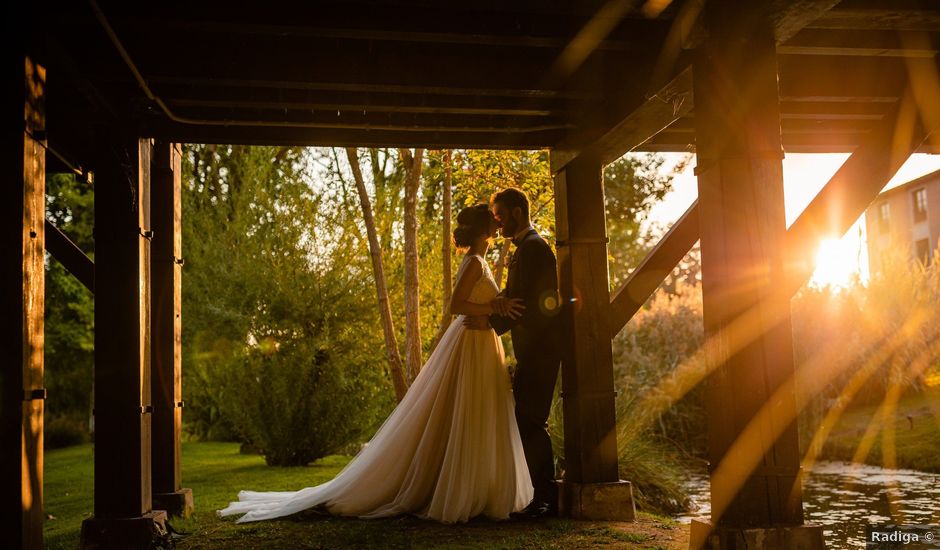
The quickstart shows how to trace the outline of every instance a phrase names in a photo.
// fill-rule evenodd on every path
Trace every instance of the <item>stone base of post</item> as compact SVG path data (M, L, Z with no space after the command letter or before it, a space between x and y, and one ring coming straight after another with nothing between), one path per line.
M183 488L171 493L154 493L152 496L153 507L166 511L167 515L171 517L179 517L186 518L190 516L194 509L194 504L192 490L189 488Z
M168 533L166 525L167 513L162 510L155 510L139 517L127 518L107 518L99 519L93 517L82 521L80 549L85 550L148 550L168 541Z
M825 546L822 526L806 524L802 525L759 528L750 528L714 527L710 521L703 519L693 519L690 528L690 550L721 550L739 548L760 548L764 550L824 550Z
M596 483L578 483L563 481L558 484L559 492L559 515L573 519L611 521L634 521L636 517L635 505L632 493L632 485L629 481L621 481L616 482Z

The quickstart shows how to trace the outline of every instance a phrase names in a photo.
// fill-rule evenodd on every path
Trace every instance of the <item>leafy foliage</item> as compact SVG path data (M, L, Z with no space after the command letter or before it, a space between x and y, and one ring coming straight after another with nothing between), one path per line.
M45 366L44 383L50 396L45 403L48 424L46 445L51 447L78 442L87 438L86 422L90 415L94 360L94 295L48 253L45 264ZM78 182L73 175L56 174L48 176L46 187L46 217L88 255L94 258L94 195L92 187Z
M184 325L184 391L188 394L187 426L196 437L241 438L259 448L271 464L304 464L336 450L372 426L388 409L390 402L372 304L368 267L332 238L331 209L326 208L305 179L308 160L303 149L194 146L187 148L184 199L184 249L187 260L183 286L186 321Z
M619 286L655 244L664 229L648 223L650 209L672 189L672 176L684 169L685 161L681 161L667 170L663 158L652 154L629 154L607 165L604 170L606 218L609 241L609 268L611 289Z
M879 406L880 414L894 414L890 404L902 394L919 395L940 382L940 314L935 306L940 298L940 253L929 265L909 261L904 245L892 247L894 254L866 285L857 280L845 288L804 286L791 302L795 367L821 375L832 371L831 379L817 394L798 386L797 401L803 410L799 420L802 445L805 449L831 409ZM703 383L688 383L701 379L704 368L697 353L704 342L700 283L691 285L680 279L662 287L614 340L615 379L622 398L635 402L665 404L650 415L648 409L635 410L630 422L652 427L651 436L676 443L688 455L704 456L707 447Z

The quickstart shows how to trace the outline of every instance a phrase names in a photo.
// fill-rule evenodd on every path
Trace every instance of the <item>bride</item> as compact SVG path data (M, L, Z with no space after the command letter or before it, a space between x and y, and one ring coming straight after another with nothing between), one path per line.
M474 331L462 325L464 315L487 315L493 313L517 317L524 306L518 301L496 296L499 289L483 257L499 227L485 203L465 208L458 214L454 238L456 246L469 248L458 270L451 308L455 318L400 403L361 452L331 481L294 492L239 492L237 501L217 513L221 516L243 514L238 523L282 517L320 505L332 514L370 518L409 514L446 523L464 522L481 514L493 519L504 519L532 501L533 491L514 414L514 403L501 340L492 329Z

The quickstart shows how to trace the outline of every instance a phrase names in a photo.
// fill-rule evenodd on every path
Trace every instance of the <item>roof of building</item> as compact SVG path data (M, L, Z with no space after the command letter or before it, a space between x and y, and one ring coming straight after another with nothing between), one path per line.
M929 183L940 182L940 170L937 170L924 175L882 192L878 197L882 198L905 192Z

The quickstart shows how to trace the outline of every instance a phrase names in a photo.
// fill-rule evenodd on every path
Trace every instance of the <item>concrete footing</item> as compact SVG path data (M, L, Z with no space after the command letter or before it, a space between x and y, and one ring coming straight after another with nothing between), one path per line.
M630 482L621 480L616 482L600 483L578 483L563 481L559 484L559 514L565 517L587 520L625 521L634 521L637 517L632 492L632 486Z
M807 525L758 528L737 528L720 526L715 528L710 521L703 519L695 519L691 521L690 536L690 550L731 550L745 548L759 548L765 550L825 550L822 525Z
M171 493L156 493L152 495L152 500L154 508L166 511L167 515L171 517L180 517L185 518L190 516L194 509L194 504L192 490L188 488L183 488L179 490Z
M104 518L100 519L93 517L82 521L80 549L85 550L150 550L169 538L166 526L167 513L162 510L156 510L139 517L127 518Z

